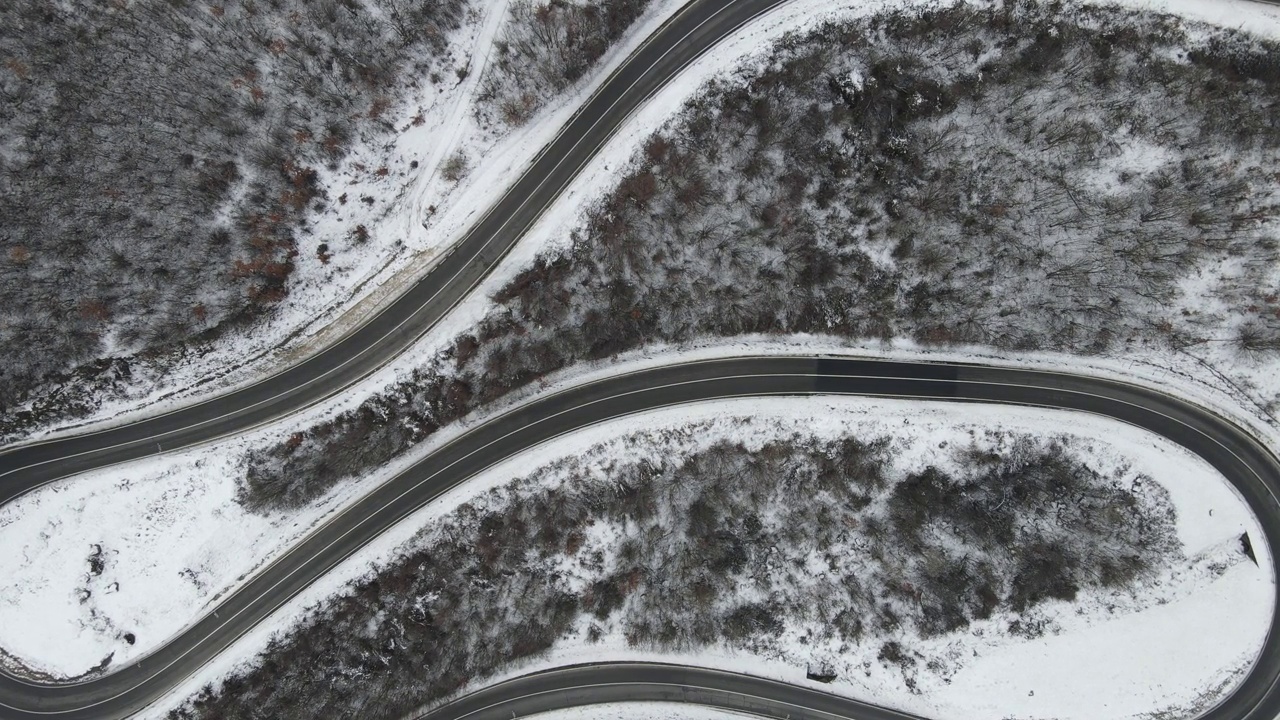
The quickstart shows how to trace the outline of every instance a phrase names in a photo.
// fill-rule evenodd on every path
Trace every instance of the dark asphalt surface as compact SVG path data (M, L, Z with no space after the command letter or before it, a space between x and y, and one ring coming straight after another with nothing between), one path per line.
M361 500L275 561L186 632L143 659L83 683L39 684L0 674L0 718L119 718L136 712L191 675L273 611L376 536L441 493L506 457L549 439L613 417L664 406L722 397L832 393L1024 404L1075 409L1111 416L1161 434L1201 455L1236 485L1261 519L1269 546L1276 549L1280 523L1280 467L1273 456L1232 424L1168 396L1116 382L1056 374L972 366L775 357L722 360L668 366L612 378L539 400L472 430ZM225 436L320 401L368 374L409 345L465 296L557 195L627 115L678 70L745 21L784 0L696 0L652 38L601 89L498 204L429 276L369 323L315 357L256 385L162 416L97 433L14 448L0 454L0 503L51 481L96 468ZM560 706L618 699L679 698L778 717L809 718L853 717L875 719L908 717L803 688L695 668L610 665L542 673L488 689L438 710L431 718L510 716L515 709ZM1270 720L1280 716L1280 642L1271 636L1256 667L1232 697L1207 717L1216 720ZM471 710L499 701L505 704L471 715Z
M424 716L426 720L478 720L482 718L523 718L537 713L609 702L681 702L778 719L811 720L923 720L917 716L838 697L822 691L751 676L687 666L656 663L610 663L599 665L571 666L523 676L478 692Z

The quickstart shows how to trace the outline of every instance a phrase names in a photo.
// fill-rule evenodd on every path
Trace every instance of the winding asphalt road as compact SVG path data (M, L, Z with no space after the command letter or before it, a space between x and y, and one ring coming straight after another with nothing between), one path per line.
M378 488L321 527L224 600L216 611L146 658L107 675L78 684L38 685L7 676L0 681L0 705L3 717L113 718L128 716L186 678L289 599L397 522L449 489L502 460L548 440L617 417L663 407L718 398L826 394L874 396L1029 405L1078 410L1107 416L1150 430L1196 452L1231 480L1261 519L1269 547L1280 547L1280 462L1243 430L1193 405L1152 390L1113 381L1071 375L969 365L916 363L809 357L742 357L673 364L603 379L531 401L469 431ZM1271 720L1280 714L1280 641L1272 635L1254 671L1214 718L1218 720ZM538 688L551 681L599 685L597 674L610 670L586 668L573 675L551 675L528 681ZM684 687L690 677L704 683L729 675L668 668L666 683ZM809 690L784 691L771 685L777 703L789 703L791 717L806 717L794 702ZM859 704L831 697L845 717L868 717ZM511 717L505 706L475 717ZM458 705L449 705L437 717L448 718ZM506 702L528 703L523 694ZM582 687L560 689L572 696Z
M179 684L288 600L389 527L444 492L507 457L544 441L615 417L661 407L716 398L773 395L848 394L1031 405L1079 410L1109 416L1158 433L1204 457L1237 487L1261 519L1269 548L1280 548L1280 463L1245 431L1208 412L1164 394L1118 382L1070 375L964 365L928 364L809 357L746 357L670 365L606 379L536 400L472 430L394 478L321 527L224 600L215 611L145 658L81 683L42 684L0 674L0 718L126 718ZM406 348L465 296L546 208L629 113L677 71L744 22L784 0L696 0L651 38L602 88L537 159L532 168L437 268L375 319L308 361L252 386L163 416L92 434L18 447L0 454L0 503L45 483L83 471L221 437L270 420L333 395ZM609 665L565 669L529 676L480 691L434 711L429 718L504 718L531 710L615 699L682 699L778 717L887 719L908 717L805 688L713 671L664 665ZM1207 717L1217 720L1272 720L1280 715L1280 640L1270 634L1263 654L1239 690Z
M657 663L610 663L564 667L527 675L486 688L421 717L426 720L465 720L526 718L537 713L609 702L653 702L686 703L781 720L924 720L917 716L843 698L810 688L742 674L685 666Z

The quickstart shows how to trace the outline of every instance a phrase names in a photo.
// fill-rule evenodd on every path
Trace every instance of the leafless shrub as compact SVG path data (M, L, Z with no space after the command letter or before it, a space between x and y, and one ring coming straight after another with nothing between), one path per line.
M468 157L461 149L452 154L441 168L441 174L447 181L456 183L465 176L469 168Z

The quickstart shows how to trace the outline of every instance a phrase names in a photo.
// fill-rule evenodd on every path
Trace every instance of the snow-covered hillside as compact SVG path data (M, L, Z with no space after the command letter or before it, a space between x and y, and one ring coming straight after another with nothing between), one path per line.
M325 597L347 578L370 578L372 568L386 567L432 537L432 528L451 521L450 508L463 508L474 519L505 496L487 494L516 476L538 478L521 492L539 492L583 471L605 483L619 466L648 457L671 459L725 440L753 446L794 433L824 437L892 435L896 465L904 470L947 461L948 454L977 440L980 445L1006 433L1031 432L1041 437L1062 436L1088 457L1092 469L1130 480L1149 475L1164 487L1177 510L1176 533L1187 555L1134 591L1084 591L1075 602L1050 602L1011 626L1016 616L998 615L958 633L922 638L907 632L897 639L916 654L909 670L880 658L882 637L856 649L831 645L805 621L788 624L777 642L761 643L755 652L712 647L688 654L657 653L630 646L623 628L587 616L571 639L560 640L547 656L514 667L503 675L570 662L644 658L730 668L801 683L808 662L829 664L841 677L829 689L932 717L965 718L988 713L1026 718L1134 718L1155 710L1206 702L1232 686L1249 666L1267 631L1274 587L1265 556L1256 567L1239 552L1238 534L1257 531L1253 520L1232 490L1201 462L1184 451L1130 427L1084 415L1025 409L834 398L728 401L660 411L602 425L505 462L411 518L291 606L282 618L298 613L324 618ZM191 690L235 666L235 659L289 625L264 628L186 687ZM584 538L582 558L610 545L609 535L590 532ZM820 582L824 566L796 565L794 571ZM579 572L591 570L563 567L570 584Z
M57 484L0 510L0 543L17 549L0 569L8 581L0 592L0 646L54 674L76 674L114 653L114 664L138 656L181 628L253 569L392 470L383 468L361 485L345 483L299 514L251 516L233 502L239 457L246 449L287 435L347 409L406 374L494 306L482 291L418 348L336 402L237 440ZM1273 590L1233 565L1220 579L1202 586L1189 577L1192 593L1120 628L1113 624L1064 625L1064 635L999 648L963 670L964 686L984 692L937 686L927 714L991 711L976 704L988 693L1014 699L1009 715L1097 717L1098 705L1079 706L1087 698L1131 714L1156 707L1156 700L1192 704L1197 692L1234 676L1266 614L1241 612L1218 656L1207 650L1187 654L1205 664L1182 662L1182 653L1166 652L1177 664L1123 656L1123 648L1143 648L1166 627L1201 629L1196 619L1236 594L1263 608ZM533 154L586 91L585 86L531 127L505 138L470 136L472 157L488 156L457 185L427 175L377 176L378 165L325 180L351 193L347 211L330 219L338 238L351 221L412 238L417 260L374 243L305 270L317 293L299 292L293 321L315 320L294 339L300 344L319 342L345 325L320 330L340 304L393 291L400 268L429 264L445 233L455 237L486 201L477 193L490 192ZM773 38L866 5L795 0L696 64L634 119L484 287L494 291L579 224L584 203L602 196L644 138L709 77L726 75ZM1275 442L1274 428L1197 363L1157 355L1074 358L1062 354L997 352L979 347L926 351L911 343L886 345L800 337L770 341L795 348L902 357L943 357L1076 369L1132 378L1191 397L1252 423L1260 435ZM1004 411L984 421L1004 428L1031 421L1038 433L1075 432L1110 444L1115 454L1167 469L1161 480L1205 471L1178 450L1166 447L1141 461L1151 440L1089 419L1080 427L1056 414L1033 421ZM263 643L267 634L287 627L308 602L318 602L374 563L394 556L397 544L462 498L454 497L395 531L239 649L209 669L209 680ZM1207 548L1252 522L1220 495L1185 498L1179 527L1190 552ZM1164 8L1275 36L1277 11L1239 2L1131 0L1128 5ZM225 347L172 378L178 387L225 365L228 357L258 357L300 327L296 324L255 337L252 344ZM452 155L446 147L413 142L415 106L396 110L409 129L394 151L398 160L436 168ZM1124 678L1125 667L1145 670L1113 695L1085 693L1054 668L1096 668L1099 679ZM464 102L475 72L427 112L462 134L480 132L468 125ZM551 376L550 383L614 371L639 355L668 359L663 347ZM876 412L917 422L946 410L868 403ZM397 212L384 214L357 200L360 195L398 197ZM502 15L495 10L476 26L472 49L495 32ZM451 428L395 462L401 468L457 431ZM254 377L257 364L197 389L201 392ZM423 230L407 207L438 206L430 228ZM704 352L750 351L762 338L747 338ZM469 496L515 475L509 467L466 491ZM1031 662L1049 670L1040 678L1005 671ZM761 662L736 656L701 659L734 667ZM642 24L651 27L675 6L657 4ZM137 403L137 396L103 408L103 417ZM345 301L329 304L329 282L344 288ZM1221 488L1221 480L1198 475L1190 485ZM793 666L782 663L769 671L793 681ZM601 656L634 657L632 652L607 645ZM583 648L569 648L549 661L582 657ZM89 557L101 547L102 572L96 575ZM1098 656L1105 646L1118 665L1103 664ZM157 591L167 593L161 605L143 600ZM1164 634L1165 639L1180 644L1197 638ZM1270 391L1275 377L1262 375L1259 386ZM634 43L648 31L639 25L627 42ZM1168 687L1186 688L1181 697L1168 695ZM138 388L156 380L140 374ZM383 156L370 150L369 164ZM345 249L342 238L329 249ZM620 47L609 62L626 54Z
M0 429L12 426L5 439L28 439L103 422L115 423L170 409L199 398L258 380L331 343L364 321L429 270L503 192L594 90L634 49L683 4L683 0L652 0L620 39L570 85L546 89L537 112L520 127L490 119L492 99L482 97L481 84L498 42L510 31L509 0L475 3L441 55L455 66L449 77L422 78L409 95L382 109L382 121L396 132L377 131L355 139L340 165L316 168L317 194L330 198L324 210L308 212L287 295L262 321L155 357L130 357L127 372L108 370L88 381L77 380L49 388L24 405L5 410ZM16 419L25 409L37 411L35 423Z

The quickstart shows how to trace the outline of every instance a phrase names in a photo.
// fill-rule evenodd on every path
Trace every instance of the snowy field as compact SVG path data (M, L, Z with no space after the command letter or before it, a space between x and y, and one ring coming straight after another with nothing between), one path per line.
M225 592L293 543L338 508L355 499L354 487L339 491L292 517L266 517L244 512L235 501L235 455L226 451L233 441L215 451L197 450L131 463L94 476L91 481L55 483L0 509L0 541L7 549L0 574L6 578L0 590L0 648L32 671L57 677L78 676L108 659L116 667L157 647L215 605Z
M1189 558L1133 597L1120 594L1086 594L1077 602L1046 605L1044 618L1051 632L1036 640L1013 638L1001 631L1001 618L975 624L967 634L939 638L929 651L953 667L950 679L922 672L916 679L919 695L904 691L900 671L866 663L869 658L820 655L821 649L802 642L803 628L789 628L790 649L776 658L714 651L685 657L635 652L619 637L607 634L600 644L565 643L536 663L512 669L511 674L563 664L599 660L652 659L726 668L803 684L806 661L827 660L841 670L841 679L826 689L937 718L968 718L977 713L1033 718L1127 718L1174 706L1193 706L1206 691L1229 688L1250 666L1268 628L1275 587L1264 548L1257 568L1237 553L1235 541L1241 532L1259 533L1255 521L1233 490L1203 462L1180 448L1129 426L1083 414L1029 409L845 398L722 401L654 412L606 423L543 445L466 482L391 531L343 565L176 692L171 702L235 667L281 629L349 581L393 560L418 531L463 502L476 503L488 489L568 456L589 465L622 455L669 454L704 447L723 437L750 443L795 430L820 436L892 434L899 441L903 467L919 467L937 459L937 444L961 442L992 429L1070 436L1099 471L1151 476L1167 488L1178 511L1178 534ZM650 440L622 439L632 432Z

